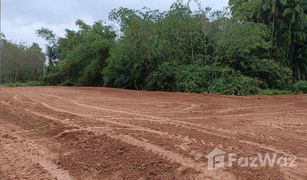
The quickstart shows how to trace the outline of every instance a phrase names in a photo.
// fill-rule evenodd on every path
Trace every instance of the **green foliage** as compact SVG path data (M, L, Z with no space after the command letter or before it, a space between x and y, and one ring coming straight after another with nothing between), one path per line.
M44 64L44 55L41 49L38 44L34 43L30 46L23 44L16 44L11 42L4 39L2 47L1 58L1 83L8 83L34 81L38 81L43 74Z
M212 66L190 65L184 65L186 66L181 66L178 70L176 74L176 89L177 91L188 92L199 92L197 93L208 91L209 86L210 86L214 83L216 79L232 76L234 72L231 68L227 67L219 66Z
M101 22L95 22L92 26L85 24L83 21L79 20L75 22L79 29L80 30L76 31L66 30L66 36L59 39L56 43L60 52L61 52L60 61L55 63L55 67L49 69L49 71L45 79L50 85L65 85L96 86L103 85L102 70L104 68L106 59L109 57L109 52L111 48L115 45L115 33L110 26L106 26ZM47 31L45 36L49 37L48 34L54 35L52 32ZM47 40L51 38L46 38Z
M269 50L271 46L269 40L269 33L268 29L264 24L254 23L240 23L229 21L223 26L225 26L223 31L219 32L217 40L219 47L219 51L222 53L225 60L223 63L225 63L230 66L239 70L243 70L247 69L251 62L255 60L259 60L262 56L264 58L269 57Z
M56 36L50 29L44 28L42 28L38 30L37 29L36 33L38 36L44 39L50 44L56 44Z
M64 86L75 86L75 83L70 81L71 80L67 80L63 82L59 85Z
M3 86L8 87L16 87L31 86L44 86L45 84L41 81L29 81L27 82L15 82L7 83L3 84Z
M193 66L189 65L190 66L183 66L180 68L176 74L176 86L177 91L188 92L204 92L207 88L208 84L207 79L208 78L210 77L206 77L207 73L207 71L206 67Z
M184 92L204 92L208 91L208 87L218 78L230 76L234 73L232 69L228 67L200 66L202 65L183 65L179 66L174 63L167 62L163 64L156 70L151 74L149 76L147 80L146 89L151 90L177 91Z
M59 85L61 84L63 79L64 79L64 74L60 71L59 66L53 66L48 68L48 73L43 79L43 81L45 84L54 86Z
M291 83L291 69L287 67L282 66L272 59L260 59L262 60L257 60L253 61L247 71L244 72L244 74L253 77L257 78L263 82L261 88L286 89L288 88L290 83Z
M149 75L146 81L147 81L146 86L145 88L148 90L155 90L172 91L176 91L176 72L178 71L178 67L173 63L171 62L167 62L162 64L159 67Z
M246 21L247 20L255 19L258 17L258 13L259 7L261 0L229 0L229 4L231 8L232 14L235 18L239 18Z
M306 79L306 70L307 62L306 58L307 26L307 9L305 0L235 0L230 0L230 4L233 16L244 22L264 23L270 30L270 43L271 41L270 57L277 59L282 63L286 60L292 72L292 79L295 81L303 79Z
M255 79L241 75L241 76L232 77L220 78L214 81L212 85L209 87L209 91L210 93L214 93L230 95L238 95L240 96L251 95L259 93L259 81Z
M99 65L99 60L95 59L97 60L94 60L87 66L86 67L81 74L80 78L78 79L78 83L79 85L90 86L101 86L103 85L101 79L102 81L101 65Z
M107 65L103 70L103 76L104 84L105 86L109 86L123 88L135 88L134 84L135 80L134 72L132 72L136 66L130 59L132 56L130 48L133 48L123 41L122 43L117 45L114 49L111 50L111 54L109 58L107 60Z
M286 90L270 89L262 89L264 90L260 90L259 94L264 95L268 95L272 96L277 95L284 95L293 94L293 92Z
M79 19L76 23L78 31L66 30L65 37L57 39L55 34L47 29L41 29L37 34L49 42L46 53L49 59L60 59L51 62L55 65L49 67L45 80L48 84L55 85L102 86L137 89L190 92L207 92L232 95L267 94L273 95L286 93L292 88L292 84L299 80L307 80L307 28L306 3L301 0L288 1L284 0L229 0L230 11L211 11L207 9L203 10L198 3L199 10L193 12L189 5L191 1L186 4L178 0L165 12L154 11L146 8L138 10L124 8L114 9L108 17L120 25L121 30L117 39L115 31L111 27L100 22L88 25ZM301 82L296 85L299 89L303 89Z
M50 30L46 28L42 28L38 30L37 29L36 33L38 36L44 39L48 42L48 46L47 44L46 49L45 55L46 54L49 66L54 66L56 62L55 62L59 57L59 50L57 42L57 38L55 34Z
M294 92L298 92L301 93L299 92L306 93L307 93L307 81L299 81L294 85L293 90Z

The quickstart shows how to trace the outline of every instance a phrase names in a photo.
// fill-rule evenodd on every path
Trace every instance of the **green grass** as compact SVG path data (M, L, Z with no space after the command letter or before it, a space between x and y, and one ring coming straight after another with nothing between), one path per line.
M16 82L6 83L2 84L2 86L7 87L17 87L32 86L42 86L46 85L42 82L36 81L31 81L27 82Z
M286 90L282 90L270 89L263 89L265 90L260 90L259 94L262 95L268 95L272 96L277 95L291 95L295 94L294 92Z
M298 93L296 92L305 92L298 88L296 88L302 91L292 91L286 90L268 89L263 89L259 91L260 92L255 94L262 95L267 95L271 96L280 95L293 95ZM2 86L7 87L17 87L34 86L45 86L47 85L43 82L37 81L31 81L27 82L20 82L6 83L2 84ZM304 87L305 89L305 86Z

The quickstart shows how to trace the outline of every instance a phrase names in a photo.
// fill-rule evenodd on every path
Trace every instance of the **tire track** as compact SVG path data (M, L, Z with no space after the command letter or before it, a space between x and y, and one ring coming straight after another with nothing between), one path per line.
M110 108L100 107L89 105L72 100L67 99L65 98L61 98L62 100L66 100L77 106L84 108L93 109L101 111L124 114L129 115L141 117L137 120L144 121L148 121L154 123L160 123L165 124L172 125L198 131L199 132L216 136L217 137L231 139L236 141L239 143L251 146L259 147L259 148L263 149L282 154L286 156L292 156L291 154L278 149L274 147L250 141L248 141L240 139L227 135L222 135L218 133L214 133L210 131L207 131L201 128L208 128L200 124L187 122L178 121L169 119L170 118L165 118L137 113L111 109ZM107 123L114 123L114 121L110 120L105 121L105 119L95 117L92 115L88 115L77 113L76 113L69 111L64 112L62 111L62 113L67 113L75 115L80 117L91 118L103 121ZM55 107L48 105L50 104L44 103L39 101L38 103L42 104L45 107L50 109L51 108L55 108ZM128 124L126 122L125 126L126 125L130 126L131 129L134 128L136 129L141 127ZM231 132L232 131L228 132L227 131L222 134L227 134L236 135ZM123 123L119 122L115 122L117 126L118 125L123 125ZM61 109L56 108L57 109L53 109L54 111L58 110L63 110ZM152 129L148 129L151 131L146 132L157 133L152 131L151 130ZM160 134L161 136L165 136L167 134ZM130 142L128 137L126 142ZM137 147L138 142L134 143ZM306 166L306 163L301 164ZM304 160L302 157L300 160ZM161 133L160 131L158 134ZM134 137L129 136L132 138ZM183 163L182 160L181 163ZM164 133L166 132L161 132ZM146 147L141 147L144 148Z
M44 107L53 111L58 112L69 114L77 116L84 118L98 120L98 121L122 127L123 126L129 128L128 130L133 131L133 130L150 133L150 134L154 134L164 138L168 138L173 139L178 141L182 141L182 144L174 146L180 147L183 145L189 146L187 145L191 144L198 145L206 144L202 141L199 141L193 138L187 137L189 136L184 136L172 134L169 133L156 130L152 130L152 129L125 123L121 122L113 121L101 118L96 118L90 115L86 115L73 112L57 108L49 105L45 103L41 103ZM71 123L67 123L57 118L56 118L36 112L30 111L33 114L37 116L42 117L62 123L69 126L73 124ZM201 152L197 152L190 147L185 150L185 151L192 156L197 160L204 157L205 155L204 156ZM84 127L79 126L74 123L74 127L77 129L72 131L78 131L78 129L84 129ZM90 127L91 130L95 127Z
M139 147L147 151L151 152L160 156L172 163L177 163L185 167L192 169L199 174L195 177L203 179L205 178L216 179L221 179L225 178L230 179L235 179L234 175L228 172L225 172L221 170L213 171L207 169L206 163L201 163L194 160L178 153L164 149L163 147L146 142L146 138L142 141L135 138L131 136L127 135L118 134L114 132L114 129L107 127L100 128L92 127L84 128L74 125L79 129L67 130L56 136L60 137L63 133L77 132L80 131L87 131L95 133L97 135L105 135L113 139L118 140L124 143L138 147ZM37 116L41 117L66 124L67 125L71 125L66 123L59 119L48 115L44 115L40 113L30 111L31 113ZM63 110L61 110L46 104L47 103L42 103L43 106L57 112L66 113L80 116L80 115ZM168 135L158 131L152 131L152 130L148 132L158 133L160 135ZM85 118L89 118L86 115ZM109 122L112 123L114 122Z
M178 121L173 121L169 119L165 118L157 117L148 115L144 115L136 113L133 113L116 110L112 110L107 108L103 108L85 104L77 102L78 101L71 100L72 103L81 107L83 107L101 110L119 113L133 115L141 116L150 118L155 120L159 120L160 123L164 123L165 122L169 123L169 125L175 125L175 126L179 124L180 127L186 128L207 134L215 136L220 138L231 139L239 142L240 143L254 146L277 153L280 153L286 156L295 156L290 153L285 152L282 150L278 150L277 148L268 146L269 145L265 145L250 141L244 140L239 140L234 137L226 135L222 135L218 133L216 133L201 129L195 127L199 127L204 128L203 125L194 123ZM188 127L184 125L189 125L192 127ZM172 123L175 122L177 123Z
M5 106L9 106L11 104L5 101L0 101L0 105L1 104Z
M36 116L41 117L70 126L76 128L72 130L67 130L55 136L58 137L66 133L82 131L87 131L95 133L97 135L106 135L109 137L131 145L143 148L145 151L149 151L160 156L164 158L172 163L175 162L182 165L182 166L190 168L201 174L197 175L200 177L204 175L211 178L218 177L216 173L220 176L224 174L229 174L227 177L232 177L234 176L228 173L224 172L220 172L208 171L207 166L206 168L206 163L201 163L197 162L190 158L188 158L176 152L167 150L157 145L146 142L147 140L145 139L142 141L128 135L118 135L114 132L114 128L109 128L105 127L101 128L93 127L87 127L85 128L80 126L51 116L25 109L28 112ZM170 137L174 138L176 135L171 135L167 133L150 129L145 128L129 124L121 123L107 120L103 119L97 119L103 122L120 126L123 126L135 129L139 131L143 131L156 134L165 137ZM36 102L53 111L63 113L74 115L85 118L93 118L90 116L76 113L54 107L42 102ZM185 144L194 142L188 138L182 138L178 137L175 139L179 139L184 141Z
M254 126L253 121L258 121L262 119L268 122L282 121L293 122L305 122L306 111L301 110L306 104L298 100L304 96L293 97L284 96L277 98L260 98L264 100L255 102L258 98L232 98L229 102L226 98L220 98L216 97L199 99L191 95L162 94L142 93L133 93L122 90L118 91L100 89L93 92L91 88L83 89L55 89L40 88L43 90L47 89L43 95L38 91L25 88L17 91L17 99L29 102L36 101L38 105L24 102L10 102L10 108L18 111L14 106L28 108L28 112L32 109L40 112L32 115L48 118L53 121L57 120L66 123L71 123L64 126L64 132L57 134L59 138L66 137L66 133L82 131L96 132L91 134L106 134L113 139L117 138L125 144L133 144L142 150L147 151L156 150L151 154L168 157L167 151L181 155L181 159L176 156L169 157L167 161L177 163L175 159L181 163L178 164L184 164L186 156L193 163L203 163L204 159L197 160L187 154L194 154L193 150L206 151L210 148L209 143L221 143L226 146L214 146L224 150L227 145L235 147L235 152L251 154L258 152L275 152L286 156L294 153L299 156L306 154L304 143L300 148L299 143L304 142L305 134L294 133L299 127L290 127L288 132L276 132L275 127ZM245 176L254 178L261 173L268 173L273 176L277 173L281 173L284 169L274 168L269 170L259 171L252 175L250 170L239 170L235 168L230 171L241 177ZM289 169L284 178L306 177L306 169L298 167L294 169ZM193 108L191 102L197 104L203 103L214 106L208 108L202 106ZM302 156L299 160L299 166L306 167L307 163ZM81 127L70 130L72 120L76 121L76 125ZM51 107L68 112L59 113L49 108ZM185 139L181 135L194 137L186 141L179 138ZM202 165L194 164L194 170L201 169ZM142 99L142 105L132 101L136 99ZM162 105L160 102L162 99L171 102ZM192 119L196 115L202 122ZM8 95L14 96L14 92L7 91ZM295 147L291 147L291 143L287 144L292 139ZM236 127L228 129L227 125L233 125ZM172 149L170 145L174 145L180 147ZM183 109L192 107L191 112ZM184 96L183 100L177 100L180 96ZM262 108L272 104L267 110ZM254 130L259 130L259 133L253 134ZM296 99L298 103L290 105ZM217 125L213 125L214 121L218 121ZM118 102L124 98L124 103ZM45 119L44 124L50 124ZM85 147L93 145L86 143ZM175 111L180 107L181 112ZM44 111L47 111L49 115L45 115ZM227 101L222 105L223 99ZM65 116L71 118L64 120ZM242 120L249 117L248 121ZM265 106L255 107L261 104ZM157 145L161 149L155 149ZM76 135L79 139L79 132ZM20 90L25 91L20 94ZM45 107L42 103L50 107ZM116 141L117 146L120 142ZM55 120L52 115L56 116ZM243 128L246 128L244 133ZM245 131L252 130L252 132Z
M7 159L6 160L12 164L15 170L14 174L21 178L21 179L26 178L35 179L33 178L49 179L46 177L51 177L50 179L67 180L71 180L73 179L66 170L62 169L53 162L55 159L47 149L35 143L34 141L26 139L14 133L14 135L9 133L2 129L3 132L0 134L2 138L1 143L0 161ZM8 125L4 125L0 127L5 127ZM3 165L0 171L2 168L6 169ZM2 158L3 155L6 158ZM11 169L12 167L8 168ZM16 127L13 128L16 129Z
M194 171L198 173L194 178L197 179L214 179L212 180L219 179L230 179L228 180L236 179L234 175L232 173L226 172L221 169L217 170L208 170L206 163L203 163L197 162L190 158L184 156L176 152L167 150L160 146L146 142L146 138L142 141L135 138L131 136L127 135L116 134L113 130L114 129L110 128L104 127L106 128L90 128L80 129L87 131L95 133L97 135L105 135L113 139L118 140L124 143L138 147L150 152L151 152L163 158L172 163L177 163L184 167L193 169ZM65 132L66 133L78 131L80 130L70 130Z
M200 124L188 122L173 120L166 118L159 117L148 115L130 112L123 111L121 110L117 110L101 107L94 106L78 102L74 100L67 99L62 97L58 97L58 99L65 100L71 103L80 107L99 110L116 113L119 113L128 115L132 115L141 117L150 118L148 119L144 119L144 120L155 123L157 122L163 124L172 125L174 126L188 129L202 133L214 136L220 138L233 140L239 143L244 144L248 146L252 146L256 147L277 153L284 154L282 155L289 156L295 156L292 154L278 149L272 146L261 144L259 143L246 140L237 139L237 138L233 136L220 134L222 130L218 130L219 132L220 133L213 132L209 130L207 130L207 128ZM90 116L59 109L53 107L45 103L41 102L36 103L40 103L45 107L54 111L71 114L78 116L80 116L86 118L92 118L105 121L104 119L101 119ZM231 135L235 135L235 133L231 133ZM31 99L32 101L36 101L32 98ZM113 121L108 121L111 122L115 122ZM118 123L121 124L125 124L123 123ZM131 125L126 124L129 126Z

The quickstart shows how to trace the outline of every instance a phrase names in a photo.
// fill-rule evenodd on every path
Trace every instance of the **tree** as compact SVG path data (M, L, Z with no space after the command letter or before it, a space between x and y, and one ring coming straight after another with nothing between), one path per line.
M49 66L51 66L51 67L55 65L55 61L59 59L59 52L57 38L55 34L50 30L46 28L42 28L36 31L36 32L38 36L46 40L47 41L46 50L46 54L48 61Z
M2 68L1 74L3 83L15 82L38 81L43 72L44 60L44 55L39 45L35 43L30 46L23 44L16 44L5 40L3 41Z
M57 52L61 52L60 58L50 70L47 75L46 81L50 84L57 85L77 85L118 87L122 88L192 92L214 92L226 94L246 95L258 93L260 89L269 89L290 90L293 82L307 77L306 46L306 3L302 0L229 0L230 8L223 11L211 11L210 8L203 9L198 1L186 0L188 1L178 0L166 11L162 12L145 8L139 10L124 8L114 9L108 17L120 25L120 31L117 36L111 27L101 22L95 22L91 26L80 20L76 21L77 30L66 30L66 35L58 39L51 31L44 29L40 30L41 37L45 38L50 44L56 44L57 50L51 46L48 50L48 56L52 58ZM199 9L193 12L189 5L195 1Z
M232 8L232 13L234 17L236 17L242 21L260 22L268 25L271 31L271 40L272 44L271 53L271 57L277 59L288 59L288 65L292 70L292 75L293 81L296 81L306 77L306 61L304 57L305 47L307 37L306 30L306 0L260 0L256 1L244 0L231 0L230 4ZM246 6L251 5L252 3L252 11L248 13L254 15L250 16L246 16L240 12L246 12Z
M77 20L75 24L79 27L78 31L66 30L66 34L65 37L60 38L56 41L58 47L57 47L61 54L59 61L57 64L58 67L54 68L47 76L46 81L51 84L76 85L84 85L99 86L103 85L103 80L101 72L105 65L105 61L109 56L109 52L111 47L115 45L115 33L110 26L106 26L101 22L96 22L92 25L88 25L81 20ZM46 39L50 39L50 43L54 42L53 34L48 31L43 31ZM53 53L54 48L50 48L50 52Z

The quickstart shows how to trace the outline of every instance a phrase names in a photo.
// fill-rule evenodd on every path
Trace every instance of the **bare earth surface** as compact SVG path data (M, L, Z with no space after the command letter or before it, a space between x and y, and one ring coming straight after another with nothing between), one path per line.
M200 94L167 93L134 91L99 88L73 88L35 87L31 88L1 88L0 95L0 179L56 179L60 180L79 179L251 179L307 179L307 95L270 97L266 96L236 97L232 96L216 96ZM231 167L209 170L207 156L215 147L228 153L237 153L238 157L254 157L261 153L276 153L280 156L291 157L296 156L296 167L281 167L277 165L270 167L242 167L236 164Z

